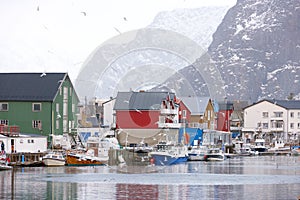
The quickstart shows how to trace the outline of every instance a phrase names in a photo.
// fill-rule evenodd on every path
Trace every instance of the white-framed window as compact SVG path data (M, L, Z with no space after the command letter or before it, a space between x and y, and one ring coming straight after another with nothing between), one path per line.
M42 108L42 104L40 103L32 103L32 111L35 112L40 112Z
M75 104L72 104L72 113L75 113Z
M69 95L71 98L72 94L72 87L70 87L69 90Z
M300 119L300 112L298 112L298 119Z
M56 103L56 112L59 113L59 103Z
M5 119L1 119L0 122L0 124L4 125L8 125L9 123L9 121Z
M300 129L300 123L298 123L297 126L298 129Z
M263 112L262 114L263 118L268 118L268 112Z
M185 119L186 119L186 112L188 111L184 110L182 112L182 118Z
M32 139L28 139L28 143L34 143L34 140Z
M274 112L274 116L277 117L283 117L283 112Z
M290 112L290 117L293 118L294 118L294 112Z
M56 120L56 129L59 129L59 120Z
M42 127L42 123L41 120L33 120L32 123L32 127L36 129L40 129L41 131Z
M262 125L264 126L261 128L265 129L268 129L268 123L263 123Z
M0 111L8 111L8 103L0 103Z
M294 123L290 123L290 128L293 129L294 129Z

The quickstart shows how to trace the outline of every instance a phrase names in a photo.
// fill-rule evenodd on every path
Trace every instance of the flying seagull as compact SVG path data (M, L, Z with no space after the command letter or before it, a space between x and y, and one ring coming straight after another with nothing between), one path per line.
M87 15L86 12L81 12L85 17Z
M120 34L122 34L120 30L119 30L115 27L113 28Z

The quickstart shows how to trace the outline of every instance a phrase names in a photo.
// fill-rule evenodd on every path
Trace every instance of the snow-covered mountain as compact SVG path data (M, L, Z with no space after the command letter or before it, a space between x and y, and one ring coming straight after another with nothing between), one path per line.
M236 5L229 10L213 36L213 41L210 46L208 51L216 67L218 68L225 83L227 97L230 99L240 99L254 101L264 98L286 99L292 92L298 99L300 92L300 28L300 0L294 0L279 1L275 0L238 0Z
M246 100L252 102L265 98L287 99L292 97L300 99L300 84L299 86L300 74L300 1L294 0L283 1L269 0L238 0L236 5L229 10L213 35L213 40L208 49L208 53L201 57L193 64L181 70L179 73L184 75L185 78L193 88L194 94L202 96L209 95L219 100L225 98L231 100ZM167 85L171 87L176 84L178 77L169 78L168 81L156 89L162 89ZM207 73L205 76L198 71L205 68L214 68L213 73ZM216 78L216 73L221 75L222 83ZM211 94L216 91L217 97ZM217 81L218 88L213 80ZM207 81L209 75L211 79ZM183 84L178 87L182 88Z

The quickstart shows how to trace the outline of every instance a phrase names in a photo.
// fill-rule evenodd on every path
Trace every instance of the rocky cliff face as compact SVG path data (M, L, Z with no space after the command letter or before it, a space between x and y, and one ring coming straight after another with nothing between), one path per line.
M292 92L298 99L300 92L300 28L300 1L296 0L288 0L284 1L274 0L238 0L236 5L230 9L217 29L213 36L213 41L210 46L208 51L211 57L212 61L219 71L224 81L224 87L228 99L240 99L254 101L263 98L267 98L286 99Z

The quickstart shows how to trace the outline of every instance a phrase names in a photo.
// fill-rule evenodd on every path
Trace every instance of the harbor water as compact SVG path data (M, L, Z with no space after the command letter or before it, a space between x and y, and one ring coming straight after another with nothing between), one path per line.
M292 156L254 156L252 157L238 157L219 162L188 162L181 164L170 166L128 166L124 165L120 166L70 167L66 166L62 167L31 167L17 168L7 171L0 171L0 199L86 199L253 199L257 200L274 199L298 199L300 196L300 157Z

